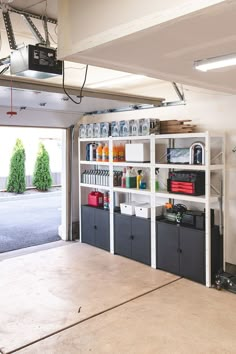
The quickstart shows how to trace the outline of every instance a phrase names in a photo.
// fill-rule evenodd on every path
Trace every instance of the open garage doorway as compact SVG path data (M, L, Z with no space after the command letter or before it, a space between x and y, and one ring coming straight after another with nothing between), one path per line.
M47 244L61 240L60 233L60 226L62 222L62 192L63 152L65 129L60 129L40 128L6 127L1 127L0 132L0 241L0 253L3 253L26 248L43 244ZM20 153L18 152L20 143ZM22 184L22 178L25 183Z

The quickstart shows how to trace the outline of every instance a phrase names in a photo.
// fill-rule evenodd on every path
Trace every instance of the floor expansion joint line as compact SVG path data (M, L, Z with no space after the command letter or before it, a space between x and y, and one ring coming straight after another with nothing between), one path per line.
M65 331L78 325L89 320L99 316L103 314L113 310L124 305L142 297L168 286L182 279L184 277L178 277L178 278L174 280L155 288L147 291L130 299L106 309L88 317L78 321L74 323L56 331L42 337L36 340L17 348L10 351L4 352L4 354L11 354L16 353L19 351L46 339Z

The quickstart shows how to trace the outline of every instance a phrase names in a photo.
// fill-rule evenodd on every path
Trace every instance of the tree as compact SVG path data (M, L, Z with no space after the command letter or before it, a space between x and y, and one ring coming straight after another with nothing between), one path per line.
M50 172L49 155L45 147L42 143L40 143L34 170L33 179L33 184L37 189L41 191L45 191L49 188L50 188L52 184L52 180Z
M8 178L7 187L7 192L23 193L26 189L25 166L25 150L22 141L18 138L14 147L13 152L10 163L10 173Z

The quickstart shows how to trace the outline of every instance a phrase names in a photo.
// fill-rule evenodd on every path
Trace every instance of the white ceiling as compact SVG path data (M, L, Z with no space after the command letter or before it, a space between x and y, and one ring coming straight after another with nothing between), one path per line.
M228 92L236 92L235 70L227 72L211 73L197 73L192 68L192 61L206 56L222 54L223 50L234 50L235 46L234 21L236 10L236 4L231 2L223 10L218 5L213 12L204 11L189 17L185 17L167 24L149 29L83 53L90 63L125 70L123 71L116 71L95 66L89 66L88 75L85 88L89 89L95 84L101 84L101 88L95 90L104 89L111 92L120 92L124 94L123 98L131 94L152 97L164 97L170 101L179 100L169 82L158 79L158 78L190 83L196 86L212 88ZM141 97L128 101L120 97L116 100L110 100L108 95L102 101L99 97L104 96L84 97L82 105L76 105L70 101L64 101L65 96L62 90L62 78L60 76L45 80L36 80L40 84L44 84L43 88L30 88L26 85L27 90L23 90L24 85L16 86L13 90L13 105L18 114L17 116L10 118L5 113L10 110L10 89L0 81L0 125L32 125L32 111L38 118L34 120L34 125L47 126L67 127L78 121L79 117L86 112L123 107L135 103L145 103ZM44 1L31 0L27 1L15 0L10 4L15 7L39 14L46 14L50 17L57 18L57 1ZM85 65L80 63L66 62L66 86L78 89L83 81ZM14 32L18 43L35 43L35 39L29 31L19 15L11 14ZM1 58L10 53L2 17L0 20L0 28L2 37ZM56 47L57 35L57 27L50 24L49 28L52 39L51 44ZM126 80L131 75L126 71L149 75L157 78L143 77L134 80ZM41 21L33 20L39 29L43 33ZM55 84L56 90L48 90L47 85ZM116 78L124 78L124 82L115 82ZM15 84L17 78L12 77ZM46 117L50 113L50 121ZM88 90L88 96L93 96ZM217 20L222 26L217 25ZM76 98L74 92L72 97Z
M40 15L45 14L49 17L55 19L57 19L57 15L58 7L57 0L46 1L44 0L13 0L13 1L9 3L9 6L36 14ZM4 1L5 0L1 1L4 2Z
M101 89L105 89L114 92L121 92L129 94L133 94L146 95L145 90L149 91L147 95L152 97L163 96L162 89L159 85L163 85L163 81L147 77L140 77L135 80L127 80L131 75L126 72L110 70L110 69L93 66L89 66L89 68L86 83L87 88L93 87L94 84L99 84ZM50 1L40 0L13 0L10 6L40 15L46 15L52 18L57 18L57 0ZM10 16L17 44L37 44L36 40L33 36L20 15L10 12ZM66 85L77 87L80 87L84 79L85 69L85 65L83 64L70 62L65 62L65 81ZM9 55L11 50L10 50L3 20L1 13L0 14L0 32L2 39L2 43L0 53L0 57L2 58ZM52 47L57 47L57 26L49 23L50 41ZM56 77L47 79L42 81L57 84L62 84L62 79L60 75ZM43 36L44 33L41 21L33 19L33 21ZM118 78L124 78L124 81L110 83L110 81ZM170 93L169 100L174 95L171 89ZM155 90L151 90L148 88L155 86ZM9 75L8 71L5 75Z
M27 84L27 80L22 79L22 84L18 84L19 78L12 76L13 80L13 110L17 112L16 116L9 117L6 113L10 110L10 104L11 92L9 86L9 80L5 83L4 79L0 81L0 125L27 125L66 127L76 123L81 116L87 112L125 107L139 103L148 103L142 98L144 86L160 85L164 82L155 79L147 78L138 78L125 84L113 82L111 87L110 81L119 78L128 79L131 75L123 72L89 66L88 74L84 92L84 97L81 104L77 105L70 101L64 101L66 96L63 92L62 87L62 77L60 76L44 80L36 80L36 84L42 85L37 88L33 85ZM10 4L10 6L37 14L57 18L57 1L15 0ZM76 94L79 94L79 89L84 79L85 65L77 63L65 62L65 69L66 67L65 83L68 90L77 88ZM36 40L33 36L24 22L20 15L10 12L10 15L17 44L35 44ZM2 17L0 14L0 33L2 38L0 56L2 58L10 54L10 50ZM96 83L101 84L101 89L106 89L112 92L122 92L125 94L112 97L107 93L97 94L88 89ZM57 47L57 26L49 23L51 46ZM44 34L41 20L32 19L42 35ZM137 97L127 99L127 95L132 93L132 89ZM170 87L171 95L176 99L175 91ZM78 102L78 98L73 93L72 97ZM157 91L153 96L150 92L150 96L157 97ZM9 71L5 77L10 78ZM49 88L50 84L55 86Z
M229 0L222 3L170 21L149 28L107 43L102 45L95 46L91 49L70 56L70 60L84 62L94 65L94 64L109 68L122 70L139 74L143 74L151 77L215 90L232 93L236 93L236 68L232 67L224 70L204 73L196 71L193 67L194 60L197 60L236 52L236 33L235 29L236 9L236 1Z

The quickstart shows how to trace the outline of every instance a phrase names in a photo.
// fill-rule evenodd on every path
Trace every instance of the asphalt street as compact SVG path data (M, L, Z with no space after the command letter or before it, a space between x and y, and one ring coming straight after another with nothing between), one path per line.
M16 200L0 202L0 253L42 244L59 240L58 231L58 227L61 223L61 194L55 193L57 195L47 194L43 197L30 199Z

